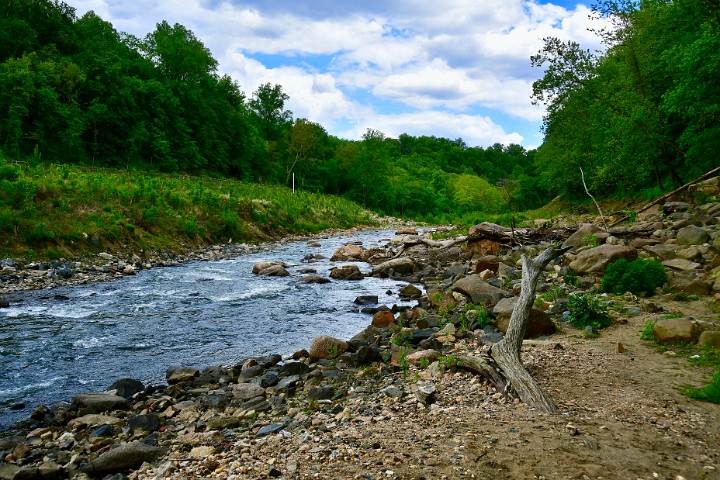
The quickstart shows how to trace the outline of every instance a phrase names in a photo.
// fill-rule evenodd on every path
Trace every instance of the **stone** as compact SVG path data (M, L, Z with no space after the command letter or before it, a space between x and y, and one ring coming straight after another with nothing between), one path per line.
M395 317L391 311L380 311L375 313L372 319L371 326L379 328L387 328L391 325L395 323Z
M395 234L398 235L418 235L417 229L409 227L407 228L401 228L397 230L396 230Z
M429 350L422 350L409 354L406 358L408 364L413 365L420 364L423 359L427 361L428 365L434 362L439 358L440 354L437 350L427 349Z
M501 299L510 295L504 290L486 283L478 274L473 274L458 280L452 287L452 291L458 292L469 298L475 305L483 305L487 307L492 307L498 303Z
M379 301L379 297L376 295L362 295L355 298L354 303L360 305L366 305L377 304Z
M708 231L703 228L693 225L689 225L678 230L676 237L676 241L678 245L701 245L707 242L710 239Z
M159 430L161 424L159 416L155 414L145 414L128 418L127 423L131 432L136 433L142 433L149 434L158 430Z
M577 230L563 243L563 247L573 247L573 249L588 245L588 242L591 237L596 237L598 242L607 239L609 235L605 230L593 224L581 224Z
M414 259L407 257L401 257L386 261L374 267L371 273L374 276L386 277L405 276L413 274L417 269L417 265Z
M676 201L677 202L666 202L662 207L664 215L668 215L672 213L686 212L690 210L691 206L689 203Z
M674 259L677 257L676 253L676 249L666 244L661 243L656 245L643 247L643 250L652 256L652 257L661 261L665 261Z
M405 396L405 392L402 388L391 385L382 389L380 392L388 397L392 398L401 399Z
M540 336L556 334L557 327L548 314L536 308L532 308L530 314L526 329L524 338L536 338ZM496 316L496 323L498 328L503 334L507 332L512 312L518 300L518 296L501 300L493 309L493 312Z
M400 297L409 298L418 298L422 295L422 291L418 288L412 284L408 284L401 289L399 293Z
M209 456L214 454L216 451L215 447L207 445L197 446L192 448L188 454L188 457L194 459L204 459Z
M254 274L258 274L263 270L269 268L271 265L271 263L266 261L260 261L255 263L252 269L252 273Z
M340 339L329 336L318 336L312 339L309 349L310 360L326 359L330 359L334 358L348 350L348 343Z
M318 400L327 400L332 399L335 394L335 389L331 386L318 386L310 389L307 394L309 399Z
M257 432L255 436L259 438L281 431L285 426L281 424L270 424L260 428Z
M250 383L239 383L233 387L232 391L234 398L241 400L247 400L256 397L265 395L265 389L259 385Z
M298 280L299 283L314 284L323 284L330 283L330 279L323 277L315 275L310 275L302 277Z
M262 276L279 277L285 277L290 275L282 264L273 264L268 267L258 272L258 275Z
M697 342L698 334L695 326L688 318L684 318L661 319L656 322L654 328L655 341L662 344L675 343L683 343L688 344Z
M87 464L82 470L86 473L93 475L99 475L128 470L137 468L145 462L152 462L163 456L166 452L165 448L150 446L138 441L124 444L105 452L98 457Z
M0 308L8 308L10 307L10 303L9 302L4 296L0 296Z
M673 272L669 275L668 282L669 286L674 290L692 295L709 295L712 289L712 283L701 275L699 271L692 270Z
M696 270L701 268L703 266L701 264L684 259L676 258L675 259L667 260L662 262L662 265L668 268L675 270L681 271Z
M720 330L704 330L700 335L698 341L698 346L703 346L708 345L716 348L720 348Z
M97 414L87 414L71 420L68 424L69 429L75 429L81 426L90 426L117 425L123 422L122 420L113 416Z
M486 256L482 256L477 259L473 268L474 273L480 273L488 270L492 272L493 274L497 274L499 265L499 261L497 257L493 255Z
M417 386L415 393L417 397L420 402L426 405L430 405L436 401L436 389L435 385L431 382L420 382Z
M127 409L129 406L128 401L124 397L102 393L87 393L76 395L73 399L71 408L77 410L80 415L100 413L110 411Z
M297 375L304 375L310 372L310 368L306 363L295 361L293 362L288 362L284 364L280 367L279 374L280 376ZM306 351L302 358L310 358L310 353Z
M636 249L627 246L613 245L601 245L601 246L582 251L576 256L569 266L575 273L587 273L600 272L604 271L608 264L622 258L632 261L638 258L638 253Z
M357 265L346 265L331 269L330 273L330 277L334 279L345 280L362 280L364 276Z
M366 251L364 247L354 244L346 244L335 251L331 258L331 261L350 261L361 260Z
M116 395L120 396L129 400L137 393L142 392L145 388L142 382L138 380L127 378L116 380L109 388L110 391L114 391Z
M166 379L170 385L193 380L195 377L199 376L199 372L197 369L190 367L175 367L167 370L166 375Z

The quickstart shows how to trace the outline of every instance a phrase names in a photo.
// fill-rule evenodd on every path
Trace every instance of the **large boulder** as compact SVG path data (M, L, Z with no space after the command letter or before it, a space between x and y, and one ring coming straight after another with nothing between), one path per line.
M693 225L689 225L678 230L676 237L676 241L678 245L701 245L707 242L710 237L708 231L700 227Z
M474 304L492 307L496 305L501 299L509 296L508 292L500 288L492 286L486 282L477 274L473 274L465 277L457 281L452 287L452 291L458 292L469 298Z
M605 244L598 247L588 249L579 253L570 264L570 268L577 273L591 273L604 271L608 264L622 258L632 261L638 258L638 254L637 250L631 247L618 245L609 245Z
M332 359L345 352L349 347L348 343L340 339L328 336L316 336L311 342L309 349L310 359L312 360L325 359Z
M720 330L704 330L700 335L698 341L698 345L702 346L709 345L715 348L720 348Z
M145 462L151 462L160 458L166 453L166 449L159 447L151 446L141 442L137 441L124 444L105 452L89 463L83 469L84 472L95 476L137 468Z
M374 314L371 324L374 327L383 328L387 328L391 325L395 323L395 319L394 314L390 311L380 311Z
M345 280L362 280L364 276L357 265L345 265L337 268L333 268L330 272L330 277L334 279Z
M673 290L692 295L709 295L713 287L712 283L697 271L689 270L685 271L672 272L669 276L668 283Z
M684 318L661 319L656 322L654 328L655 342L664 344L669 343L678 343L691 344L696 342L698 337L698 333L694 324L688 318Z
M135 394L143 391L146 387L139 380L127 378L123 378L116 381L109 387L109 390L114 392L117 395L129 399Z
M331 258L331 261L360 261L366 251L364 247L354 244L346 244L335 251Z
M387 277L388 276L392 277L400 275L401 276L405 276L413 274L417 268L416 262L411 257L401 257L384 262L376 266L372 270L372 275L375 276Z
M524 338L535 338L541 336L554 334L558 329L547 313L532 307ZM496 323L498 328L501 332L506 333L508 328L512 312L518 300L518 297L506 298L499 301L497 305L493 308L493 312L496 316Z
M166 379L170 385L183 382L191 381L198 377L200 373L196 368L190 367L170 367L166 372Z
M80 416L91 414L96 414L110 411L127 409L129 405L127 399L121 396L102 393L86 393L77 395L72 399L72 409L77 410Z
M266 276L281 277L289 276L288 272L282 264L275 263L259 271L258 275L262 276Z
M563 247L573 247L573 249L583 246L588 245L588 240L595 236L599 240L605 241L609 235L605 230L593 224L581 224L576 232L571 235L563 244Z

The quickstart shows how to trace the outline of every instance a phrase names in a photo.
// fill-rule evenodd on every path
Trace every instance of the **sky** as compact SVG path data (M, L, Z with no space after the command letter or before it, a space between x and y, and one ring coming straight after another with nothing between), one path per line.
M208 48L219 63L218 73L230 75L249 98L261 83L280 84L290 98L286 105L295 118L304 118L320 124L332 135L357 141L369 127L395 139L402 133L464 140L468 147L516 143L531 149L542 143L541 125L544 109L531 103L532 83L542 76L542 69L530 67L530 56L542 49L542 39L549 36L575 41L592 50L602 48L597 38L587 30L598 21L590 19L589 1L545 0L371 0L360 1L308 0L69 0L79 17L91 10L119 30L143 38L162 21L187 27Z

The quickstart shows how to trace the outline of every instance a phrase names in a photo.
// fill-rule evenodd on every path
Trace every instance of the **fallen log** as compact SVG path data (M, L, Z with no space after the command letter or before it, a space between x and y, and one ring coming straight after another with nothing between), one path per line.
M720 166L691 181L674 190L659 197L635 212L636 214L644 211L674 195L686 189L695 184L719 174L720 174ZM630 218L628 214L610 224L609 227L614 226Z

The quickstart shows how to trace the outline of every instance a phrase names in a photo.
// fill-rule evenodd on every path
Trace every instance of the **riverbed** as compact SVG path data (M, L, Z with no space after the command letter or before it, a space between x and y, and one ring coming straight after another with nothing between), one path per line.
M308 346L313 336L328 335L348 339L368 325L370 316L361 312L354 299L361 295L378 295L380 305L407 305L396 294L405 283L390 279L368 278L358 281L335 280L326 284L306 284L297 282L306 269L314 269L319 276L328 277L330 269L350 262L330 262L330 258L337 248L349 242L360 242L367 248L383 246L394 233L390 230L372 230L318 240L321 246L310 246L307 241L288 243L274 250L240 256L229 260L187 263L172 267L154 268L115 281L12 295L10 308L0 309L0 430L28 416L35 407L69 400L77 393L105 390L116 379L128 377L150 384L164 383L166 369L175 366L203 367L235 364L247 358L276 353L285 356ZM285 262L291 275L287 277L262 277L252 274L252 266L260 260ZM356 263L364 273L370 270L369 264ZM309 256L322 257L310 262L304 259Z

